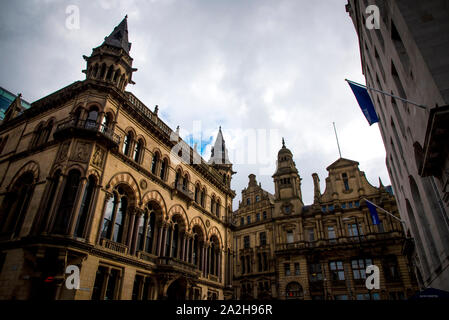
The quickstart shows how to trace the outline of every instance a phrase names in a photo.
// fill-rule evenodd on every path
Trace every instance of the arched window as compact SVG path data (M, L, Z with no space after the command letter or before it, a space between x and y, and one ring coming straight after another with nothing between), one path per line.
M303 290L300 284L296 282L292 282L288 284L286 288L286 299L300 299L302 300L304 296Z
M216 210L215 212L217 217L220 217L220 208L221 204L219 198L216 203Z
M69 225L72 212L74 207L77 194L80 183L80 179L81 175L79 171L74 169L70 171L67 175L62 197L60 201L54 226L53 230L55 233L66 234Z
M206 191L204 187L201 193L201 205L204 209L205 206L205 203Z
M42 123L37 126L35 132L34 130L34 134L32 146L35 147L39 146L42 140L42 138L44 131L44 127L43 123Z
M174 225L173 232L173 237L171 247L171 256L173 257L177 257L178 251L179 230L179 225L177 223Z
M117 69L114 76L113 82L116 83L117 83L117 82L119 78L121 73L120 70L121 69Z
M129 199L128 193L124 190L122 186L118 186L114 192L112 197L107 202L104 216L101 231L101 237L107 239L111 240L115 242L121 243L123 242L124 224L127 214Z
M108 68L107 77L106 75L106 80L110 81L112 79L112 75L114 70L112 65Z
M26 214L34 191L34 178L31 172L28 172L19 177L10 190L5 196L0 212L0 226L1 234L7 235L11 237L15 237L19 235Z
M135 144L134 148L133 157L134 161L139 162L140 162L140 158L142 153L143 146L143 142L140 138Z
M131 148L131 144L133 140L133 133L130 131L125 137L124 139L122 153L128 156L130 156L129 155Z
M79 213L77 219L74 235L78 237L82 237L84 236L86 224L88 217L89 210L91 206L93 197L95 190L96 184L96 180L94 176L89 176L81 202Z
M165 159L161 162L160 177L163 180L167 179L166 178L166 174L168 165L168 161L169 160Z
M105 133L109 132L110 129L112 124L112 115L110 113L106 113L103 118L102 120L101 129L102 132Z
M89 110L87 119L85 123L85 128L89 129L96 128L97 121L98 117L98 109L97 107L93 107Z
M106 71L106 65L107 64L103 63L100 70L100 74L99 78L101 79L105 79L104 78Z
M181 175L181 171L178 169L176 172L174 186L175 184L175 188L179 188L178 187L180 181Z
M50 180L50 186L44 213L42 220L38 221L37 220L37 225L35 227L38 232L43 231L45 227L50 214L51 209L53 204L56 197L58 188L60 188L60 183L61 171L57 170L54 174L52 178Z
M213 195L211 199L211 203L210 212L213 213L215 212L215 196Z
M155 235L156 219L156 214L152 206L150 205L151 210L149 214L149 219L146 236L145 241L145 248L146 252L152 253L153 251L153 244Z
M123 234L124 222L126 216L126 212L128 207L128 200L126 196L127 195L121 195L121 196L118 203L118 208L116 216L114 222L114 226L112 238L111 240L115 242L122 242L123 238Z
M196 184L195 187L194 199L196 203L197 202L198 204L199 200L200 188L198 184Z
M183 179L183 182L182 187L184 191L187 191L188 190L189 182L189 178L187 174L186 174Z
M36 143L39 145L46 143L49 140L51 132L53 128L53 120L52 120L43 128L43 132L41 133L40 134L39 141Z
M155 152L153 156L151 167L151 172L154 174L156 174L157 167L159 160L159 153L157 152Z
M98 64L94 64L96 65L93 67L93 72L91 76L92 78L96 78L97 77L98 69Z

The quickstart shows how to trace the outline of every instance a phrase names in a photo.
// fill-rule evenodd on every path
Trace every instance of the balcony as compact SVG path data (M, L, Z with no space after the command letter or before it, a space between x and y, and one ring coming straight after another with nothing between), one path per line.
M313 241L300 241L289 243L281 243L276 245L275 250L279 253L285 251L305 249L318 248L326 248L334 246L348 245L357 243L361 245L365 243L369 243L379 241L386 241L392 239L403 238L405 241L404 235L397 231L390 231L392 232L380 233L372 233L368 235L353 236L347 237L342 237L330 239L321 239Z
M126 245L119 243L103 238L102 237L100 245L105 248L112 251L117 252L121 254L127 254L128 250L128 248Z
M188 200L191 201L195 200L194 199L194 193L187 188L182 185L183 184L177 183L178 184L174 183L172 185L172 188L182 196Z
M157 256L154 255L143 251L138 251L137 254L138 257L143 260L149 262L153 263L157 263Z
M58 124L54 134L55 139L61 139L70 138L75 136L79 136L85 138L92 138L98 141L103 141L107 146L112 147L117 147L120 143L120 136L114 133L112 129L104 126L104 125L91 120L77 120L73 118L65 118L62 122Z
M157 260L158 267L161 269L166 269L172 271L177 271L186 272L198 277L200 276L201 272L196 265L186 262L176 258L168 257L158 257Z

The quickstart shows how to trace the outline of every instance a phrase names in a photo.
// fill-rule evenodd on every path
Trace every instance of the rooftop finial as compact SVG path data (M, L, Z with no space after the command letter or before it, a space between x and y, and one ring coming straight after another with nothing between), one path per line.
M127 13L125 16L125 19L129 18L128 17Z
M282 144L285 149L285 141L283 137L282 139Z

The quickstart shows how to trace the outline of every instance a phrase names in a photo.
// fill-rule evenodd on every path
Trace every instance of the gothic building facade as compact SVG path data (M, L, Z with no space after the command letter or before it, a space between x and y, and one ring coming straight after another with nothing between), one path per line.
M230 267L232 239L229 218L235 193L230 188L233 171L229 161L222 161L221 150L226 150L221 129L215 145L215 152L209 163L190 147L158 117L158 110L151 111L125 87L133 83L132 76L135 71L129 41L126 17L90 56L83 56L87 63L85 80L76 82L35 102L26 111L21 106L20 96L10 105L0 126L0 299L177 299L223 299L232 296ZM77 266L80 271L80 289L70 291L64 283L68 266Z
M275 194L270 194L257 184L255 175L250 175L248 187L243 190L238 210L234 214L234 286L236 297L240 299L282 299L331 300L404 299L416 293L417 289L414 268L408 255L412 240L406 236L399 217L395 199L389 187L384 187L381 181L379 187L372 186L358 166L357 162L340 158L327 168L329 175L326 179L326 190L321 194L319 176L313 173L314 187L314 201L312 205L304 205L301 193L301 180L291 152L284 144L278 154L277 169L273 176ZM365 285L366 267L372 264L378 266L380 271L380 289L368 290ZM379 211L380 224L373 224L365 199L377 204L395 217Z

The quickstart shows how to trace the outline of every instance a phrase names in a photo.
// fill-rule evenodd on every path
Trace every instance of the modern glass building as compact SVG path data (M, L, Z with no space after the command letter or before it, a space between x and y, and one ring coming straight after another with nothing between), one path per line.
M3 120L4 118L5 113L7 109L17 96L0 86L0 120ZM30 108L31 107L30 103L29 103L22 99L22 106L26 109Z

